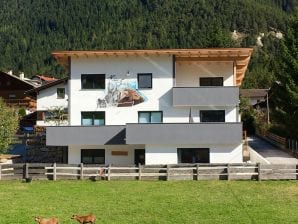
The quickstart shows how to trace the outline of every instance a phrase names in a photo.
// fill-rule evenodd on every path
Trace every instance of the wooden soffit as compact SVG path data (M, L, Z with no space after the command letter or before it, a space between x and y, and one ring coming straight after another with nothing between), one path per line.
M163 49L141 50L106 50L84 51L55 51L51 54L58 62L58 63L67 68L69 68L70 64L70 57L88 57L111 56L135 56L170 55L174 55L176 61L232 61L236 67L236 84L240 86L245 74L253 49L251 48L207 48L205 49Z

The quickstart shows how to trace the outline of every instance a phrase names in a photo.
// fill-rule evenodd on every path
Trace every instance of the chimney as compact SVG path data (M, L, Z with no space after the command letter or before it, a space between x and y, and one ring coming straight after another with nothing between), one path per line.
M19 74L19 78L22 80L24 80L25 77L24 72L22 72Z
M13 75L13 71L11 70L7 72L7 74L12 75Z

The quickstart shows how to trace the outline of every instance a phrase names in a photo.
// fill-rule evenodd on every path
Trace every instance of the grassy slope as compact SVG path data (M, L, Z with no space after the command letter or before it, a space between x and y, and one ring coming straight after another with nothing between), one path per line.
M35 181L30 184L15 182L0 182L0 196L2 208L0 212L0 223L33 223L33 215L49 216L57 216L62 223L74 223L68 218L74 213L82 214L91 212L96 215L99 223L298 223L298 182L278 181L267 182L241 181L236 182L215 181L155 182L139 182L135 181L127 182L121 181L103 182L75 181L41 182Z

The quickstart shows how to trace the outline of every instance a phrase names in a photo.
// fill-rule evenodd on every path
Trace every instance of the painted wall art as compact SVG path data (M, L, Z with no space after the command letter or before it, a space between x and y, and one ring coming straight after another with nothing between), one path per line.
M118 79L109 79L107 83L107 87L106 90L105 95L103 98L99 98L98 101L98 106L102 108L107 107L128 107L136 105L146 101L147 97L137 89L137 82L136 80Z

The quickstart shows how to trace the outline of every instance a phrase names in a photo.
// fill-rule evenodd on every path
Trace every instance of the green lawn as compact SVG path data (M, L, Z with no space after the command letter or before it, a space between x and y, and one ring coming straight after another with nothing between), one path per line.
M0 181L0 200L1 204L0 219L0 224L9 223L34 223L32 217L36 215L45 216L55 216L59 218L61 223L76 223L69 219L73 213L83 214L91 212L97 216L98 223L227 223L298 223L298 181L266 181L262 182L250 181L177 181L173 182L155 181L99 181L95 182L87 181L34 181L28 184L15 181Z

